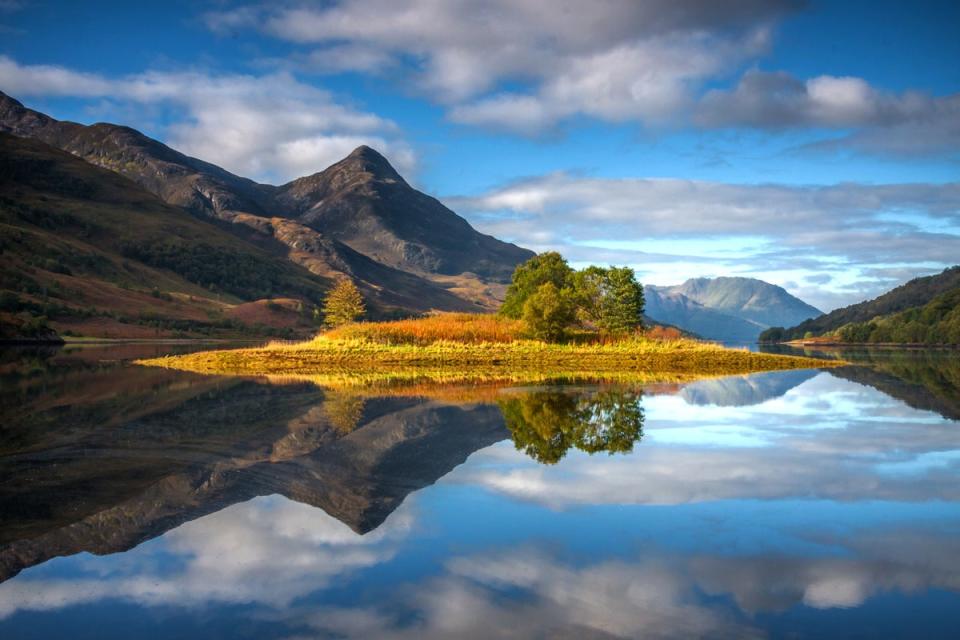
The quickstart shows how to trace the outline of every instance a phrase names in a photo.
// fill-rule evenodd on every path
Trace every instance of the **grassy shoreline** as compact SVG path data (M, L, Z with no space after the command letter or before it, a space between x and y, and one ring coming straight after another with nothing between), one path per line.
M336 379L402 380L442 379L472 381L501 379L515 382L544 380L552 378L601 379L661 379L742 374L766 371L837 366L844 363L813 358L759 353L689 340L660 341L637 338L606 344L555 344L529 340L506 342L464 342L441 340L425 344L389 344L361 338L342 338L319 336L311 341L294 344L274 344L258 348L206 351L183 355L139 360L137 364L171 368L209 374L308 377Z

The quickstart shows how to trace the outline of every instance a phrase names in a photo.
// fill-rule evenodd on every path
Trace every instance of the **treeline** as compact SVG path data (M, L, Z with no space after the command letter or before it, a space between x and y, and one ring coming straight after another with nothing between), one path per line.
M642 327L644 304L643 286L636 280L634 270L627 267L614 267L606 268L591 266L579 271L573 269L558 252L546 252L532 258L516 268L499 313L504 316L523 320L531 337L550 342L559 342L569 337L571 330L579 328L597 331L606 335L620 335L632 332Z
M835 333L842 327L849 324L870 324L876 317L887 316L925 305L935 297L960 287L960 265L945 270L939 274L914 279L874 299L845 307L806 321L792 328L774 327L763 332L759 338L761 342L780 342Z
M938 296L925 305L909 309L893 315L877 318L868 322L850 323L839 328L834 334L841 342L858 343L893 343L937 345L946 344L960 344L960 288Z

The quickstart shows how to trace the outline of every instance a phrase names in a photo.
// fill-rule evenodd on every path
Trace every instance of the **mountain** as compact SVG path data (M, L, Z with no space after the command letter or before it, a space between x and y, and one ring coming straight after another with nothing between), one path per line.
M960 266L955 266L945 270L939 274L914 279L874 299L848 306L798 324L786 329L776 328L766 332L760 338L765 341L785 341L803 338L809 333L815 336L832 333L844 326L853 323L868 323L880 317L898 313L912 308L925 306L938 296L960 288Z
M181 153L130 128L101 122L90 126L56 120L26 107L0 92L0 131L39 140L64 150L102 168L120 173L170 204L184 208L199 217L233 222L232 232L252 242L283 249L288 259L321 276L349 275L384 313L404 313L434 309L463 311L495 308L516 265L532 257L532 252L475 231L465 220L434 199L411 187L377 151L361 146L346 158L321 172L278 186L260 184Z
M656 322L669 324L707 339L734 342L749 342L755 340L764 327L753 322L705 307L681 294L662 291L660 287L649 285L644 287L645 299L645 314Z
M279 188L276 199L288 216L381 262L397 268L423 274L456 275L468 272L499 282L509 282L515 266L533 256L532 252L477 232L464 220L435 199L410 187L382 155L369 147L361 146L344 159L319 173L295 180Z
M287 329L302 328L311 332L309 318L298 312L320 303L331 280L311 274L308 270L165 202L118 174L101 169L43 143L0 133L0 256L0 313L5 325L18 325L16 317L49 318L58 330L107 337L154 337L182 331L205 334L254 329L242 317L252 312L267 311L264 324Z
M756 340L762 331L776 322L796 322L822 313L818 310L793 296L780 287L755 279L735 277L689 279L681 285L667 286L645 286L646 314L657 321L672 324L705 338L733 342L751 342Z
M784 326L822 315L823 312L793 296L781 287L756 279L739 277L692 278L680 285L664 288L673 293L678 293L708 308L715 310L766 326Z

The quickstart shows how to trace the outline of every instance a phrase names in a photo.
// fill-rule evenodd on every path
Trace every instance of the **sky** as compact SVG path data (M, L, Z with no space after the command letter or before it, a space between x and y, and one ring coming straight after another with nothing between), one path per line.
M939 272L960 259L960 3L767 0L597 0L590 2L555 0L349 0L325 2L55 2L0 0L0 90L53 117L87 123L106 121L132 126L182 151L247 177L275 184L322 170L362 143L377 148L416 187L438 197L480 230L535 250L559 250L575 265L630 264L646 284L677 284L690 277L745 276L772 281L824 311L872 297L913 277Z

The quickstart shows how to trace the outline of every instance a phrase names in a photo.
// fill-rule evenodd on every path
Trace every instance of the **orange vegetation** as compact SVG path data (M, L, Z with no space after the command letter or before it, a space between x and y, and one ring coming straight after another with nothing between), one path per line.
M360 339L383 344L401 344L426 345L445 340L474 344L485 343L508 343L521 339L524 329L524 322L494 315L457 313L437 313L423 318L386 322L370 322L350 324L335 329L325 334L326 338L334 340Z

